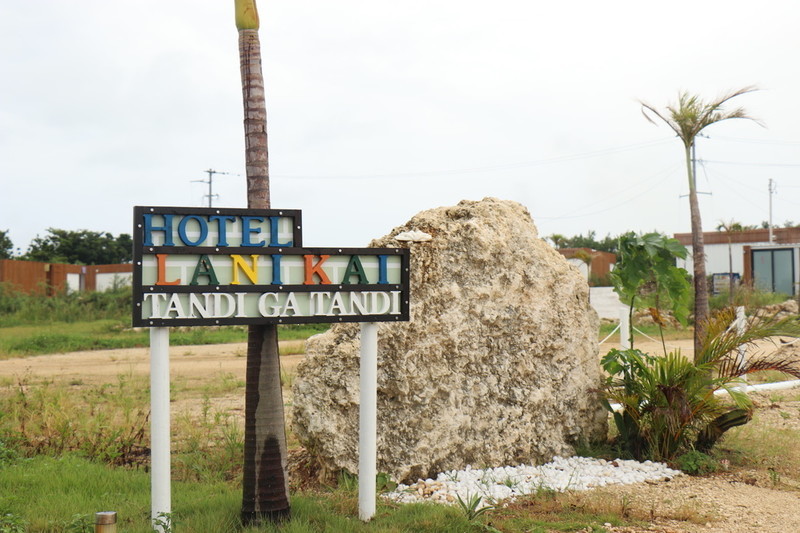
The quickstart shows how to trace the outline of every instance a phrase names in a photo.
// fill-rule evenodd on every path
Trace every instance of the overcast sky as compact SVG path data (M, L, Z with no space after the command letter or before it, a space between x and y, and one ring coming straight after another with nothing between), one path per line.
M640 113L639 99L663 108L685 89L707 98L754 83L763 90L736 99L767 126L737 119L710 127L698 145L698 187L705 228L711 231L722 219L757 225L769 217L768 179L774 179L773 221L800 221L800 30L800 4L794 1L595 1L532 2L519 0L293 1L260 1L261 37L266 84L273 207L303 209L305 246L364 246L423 210L489 196L517 201L528 207L541 235L596 232L598 237L630 230L672 233L689 231L687 188L681 143L666 126L649 124ZM71 2L46 0L0 3L0 225L22 251L49 227L131 234L133 205L206 206L206 168L229 173L213 175L214 206L246 207L241 91L233 1L85 0Z

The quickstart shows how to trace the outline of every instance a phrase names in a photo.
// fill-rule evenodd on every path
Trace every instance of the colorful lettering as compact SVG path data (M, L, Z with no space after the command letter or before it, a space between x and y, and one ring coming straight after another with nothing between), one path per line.
M175 280L171 281L166 281L166 260L169 254L156 254L157 262L157 278L156 285L176 285L180 283L180 279Z
M305 274L304 285L314 285L314 275L318 276L320 280L319 284L326 285L332 283L322 268L323 263L331 256L327 255L320 255L318 263L313 263L315 255L304 255Z
M189 285L198 285L198 279L201 275L209 278L209 284L219 285L219 283L209 256L204 254L200 256L191 281Z
M259 255L255 254L250 255L251 259L251 265L248 267L241 255L231 254L231 258L233 262L232 267L233 268L231 285L240 285L239 276L240 269L252 284L258 284L258 279L257 264Z

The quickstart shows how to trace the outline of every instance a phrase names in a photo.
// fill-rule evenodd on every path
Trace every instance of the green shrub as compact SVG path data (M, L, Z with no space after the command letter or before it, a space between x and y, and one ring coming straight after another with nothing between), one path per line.
M715 472L719 469L719 464L717 460L705 453L695 450L691 450L677 457L676 462L679 469L685 473L691 475L704 475Z
M9 510L0 508L0 533L25 533L27 528L27 523L26 521Z
M785 302L788 297L784 294L761 291L748 285L741 285L734 289L733 307L744 306L749 310L769 305L779 304ZM723 291L719 294L715 295L709 297L709 305L711 310L720 310L730 306L731 302L729 291Z
M10 463L17 459L19 455L16 449L8 446L4 440L0 439L0 469L5 465Z
M739 348L773 336L800 337L800 323L794 318L779 320L773 317L758 317L748 322L743 332L730 327L734 317L733 310L720 313L706 324L702 348L692 361L677 352L671 352L660 358L637 350L612 350L600 361L608 376L605 386L605 406L611 412L618 431L617 444L636 459L672 460L679 455L693 449L708 452L728 429L748 422L751 417L751 402L744 392L736 388L742 376L764 370L776 370L800 378L800 369L796 355L779 356L766 352L755 353L745 361L738 360ZM731 406L713 393L724 389L733 401ZM622 407L615 412L610 405L611 400Z
M127 319L131 312L132 300L132 291L130 287L120 287L101 292L64 292L50 296L42 294L27 294L17 291L7 284L0 284L0 327L4 327L29 324L45 324L57 322L72 322L105 319Z

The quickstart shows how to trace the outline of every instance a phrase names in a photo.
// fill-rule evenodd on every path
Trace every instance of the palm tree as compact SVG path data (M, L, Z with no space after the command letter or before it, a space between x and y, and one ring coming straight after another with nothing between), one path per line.
M290 515L288 483L286 438L278 347L277 325L250 325L248 332L245 403L245 429L242 516L244 524L260 524L263 520L282 521ZM258 35L259 21L255 0L235 0L236 24L239 35L239 44L244 116L248 208L270 209L266 113L259 39Z
M752 403L740 387L744 376L766 370L779 371L800 379L800 360L794 355L777 350L762 350L756 342L781 336L800 337L800 324L795 317L783 319L761 316L751 316L742 330L731 326L735 318L734 310L726 309L706 323L704 342L694 361L685 358L678 352L671 352L662 357L656 357L637 350L612 350L601 361L609 375L605 387L606 399L620 405L615 412L608 401L605 407L611 411L618 430L617 443L636 459L671 460L692 448L707 453L729 428L748 423L752 414ZM751 347L746 361L739 356L739 348ZM714 393L723 390L729 394L731 402L725 401Z
M757 90L753 85L728 93L708 102L697 96L684 91L679 93L677 104L668 105L663 113L649 104L640 101L642 112L647 120L656 124L651 115L666 123L674 131L684 144L684 153L688 176L692 242L692 251L695 298L694 312L695 320L694 345L695 354L699 353L702 347L703 332L702 327L708 317L708 291L702 226L696 187L696 181L692 161L692 153L696 138L706 127L725 120L737 118L754 120L742 107L727 111L724 106L733 98Z
M566 247L568 244L568 239L564 235L560 234L553 234L548 237L556 249L560 249Z

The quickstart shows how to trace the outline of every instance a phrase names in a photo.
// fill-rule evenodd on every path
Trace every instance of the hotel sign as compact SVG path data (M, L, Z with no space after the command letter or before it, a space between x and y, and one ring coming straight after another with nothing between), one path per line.
M133 326L149 327L277 323L354 322L403 321L409 320L409 251L403 248L302 248L301 213L297 210L270 210L162 207L134 207Z

